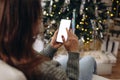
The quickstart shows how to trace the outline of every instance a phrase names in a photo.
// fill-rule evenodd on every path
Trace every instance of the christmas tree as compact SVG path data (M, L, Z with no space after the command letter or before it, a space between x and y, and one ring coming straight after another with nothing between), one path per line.
M113 4L112 5L112 12L114 15L112 16L116 17L120 17L120 0L112 0Z
M43 17L44 23L44 24L48 24L49 27L46 28L46 31L50 31L46 35L50 36L51 35L52 36L54 32L52 32L48 29L54 29L54 31L58 28L60 20L63 19L68 19L72 20L72 24L73 30L75 27L75 33L79 38L80 40L82 37L85 43L93 40L93 37L94 39L96 35L99 38L103 37L101 35L104 29L103 21L108 17L107 10L107 8L105 4L100 1L102 0L96 0L98 1L94 0L47 0L43 2L47 4L44 7L43 11L44 19ZM50 32L50 35L49 34Z

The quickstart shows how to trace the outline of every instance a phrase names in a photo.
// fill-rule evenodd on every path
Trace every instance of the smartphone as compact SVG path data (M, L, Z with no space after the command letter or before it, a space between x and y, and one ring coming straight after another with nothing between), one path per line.
M63 35L65 39L66 41L68 36L67 37L66 27L69 31L69 29L71 25L71 20L63 19L61 19L59 28L57 37L56 41L59 42L63 43L62 36Z

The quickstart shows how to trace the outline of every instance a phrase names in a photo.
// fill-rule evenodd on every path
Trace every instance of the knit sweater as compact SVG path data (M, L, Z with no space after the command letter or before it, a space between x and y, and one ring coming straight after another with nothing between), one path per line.
M67 67L66 71L62 68L60 63L56 61L53 61L52 59L54 55L57 50L57 49L52 48L49 44L47 47L40 52L40 54L44 55L51 58L51 59L50 61L46 61L39 65L35 66L35 67L32 73L30 80L78 80L79 74L79 54L76 52L68 52L69 54L68 62L67 63ZM42 73L42 77L41 75Z

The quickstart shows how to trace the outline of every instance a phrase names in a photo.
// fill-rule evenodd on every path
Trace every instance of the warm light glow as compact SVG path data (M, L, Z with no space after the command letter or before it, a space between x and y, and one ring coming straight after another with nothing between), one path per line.
M107 11L107 14L111 13L109 12L111 11Z
M90 34L92 34L92 31L90 31Z
M100 23L103 23L101 22L103 21L99 20Z
M84 29L85 28L82 28L82 32Z
M79 29L79 25L77 24L76 28Z
M50 14L47 13L46 15L48 16Z
M84 19L81 20L84 21Z
M93 41L91 38L90 41Z
M58 14L61 14L61 12L58 12Z
M53 14L50 14L51 17L53 17Z
M111 17L115 15L111 14L110 14Z
M46 15L48 13L45 11L43 11L43 15Z
M52 35L52 32L49 33Z
M88 43L89 43L89 41L85 42Z
M87 38L88 41L90 38Z
M88 10L88 8L85 9Z
M80 22L80 24L85 24L82 22Z
M54 9L56 6L57 5L53 5Z
M96 28L96 30L99 30L99 28Z
M113 9L116 10L116 8Z
M69 19L69 17L65 18L68 19Z
M116 1L116 3L119 3L119 1Z
M84 30L87 31L87 29Z

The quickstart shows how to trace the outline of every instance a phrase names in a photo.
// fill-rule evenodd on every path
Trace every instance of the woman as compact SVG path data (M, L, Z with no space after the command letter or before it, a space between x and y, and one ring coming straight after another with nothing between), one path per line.
M78 43L78 38L71 32L73 31L66 30L68 35L68 38L66 42L64 38L62 35L63 43L64 44L56 42L57 32L57 30L55 33L49 45L38 54L37 52L33 50L32 46L35 40L37 35L39 34L41 26L38 26L41 24L42 14L41 2L40 0L0 0L1 1L2 1L2 5L0 5L2 9L0 11L0 59L1 59L10 65L22 71L25 75L27 79L28 80L78 80L79 72L79 62ZM50 60L53 58L53 57L58 48L62 46L63 44L68 52L69 56L67 63L67 68L66 72L63 70L58 62Z

